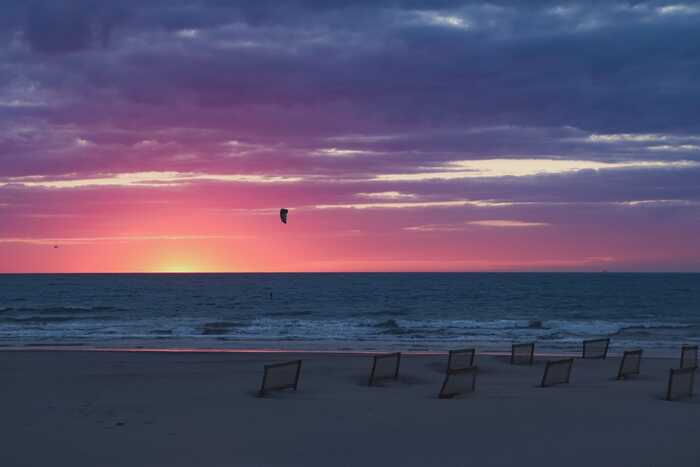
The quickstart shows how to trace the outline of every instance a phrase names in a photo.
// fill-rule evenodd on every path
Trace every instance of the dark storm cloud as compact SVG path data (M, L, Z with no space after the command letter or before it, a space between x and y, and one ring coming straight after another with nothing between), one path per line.
M97 44L104 46L108 45L112 28L126 18L127 11L117 3L101 2L89 0L58 1L52 0L38 0L31 2L25 2L29 5L23 15L25 21L22 29L24 37L35 52L51 54L75 52Z
M110 11L94 2L53 2L30 9L23 37L37 50L60 52L84 49L95 40L95 30L110 31L106 25L129 16L130 22L122 27L119 46L101 56L54 65L69 65L79 86L86 80L100 89L113 89L132 101L165 105L177 97L190 97L199 108L244 105L308 106L320 103L345 115L399 124L472 124L569 125L607 131L695 128L693 98L699 97L695 84L700 30L690 14L659 14L657 4L603 3L594 8L558 7L553 3L541 3L539 8L506 3L486 4L451 2L287 2L283 3L243 2L227 9L219 2L124 3L120 12ZM189 39L178 37L176 31L198 35ZM341 108L352 102L352 110Z
M622 2L308 1L273 2L169 1L135 1L111 2L79 0L71 1L7 2L0 55L0 175L4 177L168 170L231 173L324 175L339 178L370 178L376 174L436 170L452 161L489 158L551 158L615 162L630 160L700 160L700 26L700 9L695 5L658 2ZM569 175L564 179L545 177L480 182L470 179L469 186L492 198L517 198L517 194L566 199L608 192L611 183L626 184L624 196L667 198L680 196L697 197L689 171L677 170L677 177L658 170ZM464 181L389 184L427 195L463 191Z

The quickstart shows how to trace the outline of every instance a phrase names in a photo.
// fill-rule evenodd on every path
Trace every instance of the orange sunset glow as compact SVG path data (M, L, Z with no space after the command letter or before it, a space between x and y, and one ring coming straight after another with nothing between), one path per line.
M593 40L600 25L581 9L537 7L530 14L554 21L550 33L567 35L544 46L527 27L505 11L472 4L434 9L406 5L365 15L368 5L307 11L300 18L322 16L311 30L271 13L254 20L234 6L205 15L222 23L184 25L192 13L186 6L167 7L169 19L151 26L152 10L95 2L72 26L62 2L28 10L17 5L16 27L4 37L5 63L0 81L0 272L490 271L699 271L700 135L695 105L697 86L686 78L693 73L674 68L674 55L684 64L689 54L670 42L656 45L658 63L628 44L615 57L577 56L582 51L609 50ZM633 24L691 32L695 9L646 6L611 10ZM289 224L279 222L279 209L290 209Z

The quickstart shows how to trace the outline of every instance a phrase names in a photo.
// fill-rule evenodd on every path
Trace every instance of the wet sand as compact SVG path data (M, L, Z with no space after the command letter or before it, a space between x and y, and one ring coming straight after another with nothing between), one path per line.
M367 355L231 353L160 353L65 351L4 351L0 353L0 466L290 466L424 466L429 465L452 466L690 466L700 466L700 397L680 402L662 401L670 367L678 364L676 359L649 358L642 361L642 375L634 380L615 381L619 359L575 360L571 384L539 389L545 357L538 358L534 366L511 366L505 358L478 356L479 373L476 393L448 401L436 397L442 382L446 356L403 356L400 380L372 388L366 386L371 360ZM276 393L264 399L254 397L261 381L263 364L303 358L299 392Z

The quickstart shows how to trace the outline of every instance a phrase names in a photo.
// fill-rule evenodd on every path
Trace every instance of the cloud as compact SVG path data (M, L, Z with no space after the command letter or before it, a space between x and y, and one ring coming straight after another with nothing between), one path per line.
M679 169L700 167L700 162L692 161L641 161L603 162L579 160L553 159L502 159L455 161L443 165L440 170L398 174L381 174L376 176L374 180L383 181L419 181L439 179L447 180L473 178L518 177L545 175L563 174L588 170L599 171L617 169L657 169L672 168Z
M513 205L513 203L505 201L475 200L446 200L444 201L389 202L356 203L348 204L325 204L315 205L314 208L319 209L356 209L360 210L369 209L414 209L437 208L447 208L471 206L476 207L496 207Z
M410 193L404 193L396 191L388 191L384 192L357 193L356 196L363 198L373 199L377 200L398 200L396 201L405 200L414 200L418 198L418 196L414 194Z
M126 12L116 4L86 0L38 0L30 3L23 35L35 51L50 54L74 52L85 49L96 43L106 46L109 42L111 32L114 26L125 19Z
M417 11L417 17L419 21L424 22L430 25L461 29L470 29L471 25L469 21L462 17L455 15L447 15L432 11Z
M372 155L379 154L375 151L366 150L344 149L334 148L323 148L315 150L310 153L312 155L326 156L333 157L347 157L368 155Z
M463 223L459 224L428 224L413 226L404 227L403 230L411 232L458 232L466 230L466 225Z
M533 222L514 220L510 220L502 219L498 220L494 219L495 220L478 220L466 222L470 225L473 225L483 227L506 228L520 228L543 227L550 225L550 224L542 222Z
M488 220L475 220L458 223L440 224L427 224L414 226L404 227L403 230L417 232L458 232L468 230L474 227L501 228L509 229L516 228L524 228L545 227L550 225L550 223L526 221L507 219L490 219Z
M112 243L143 242L184 241L215 240L225 240L246 238L239 235L233 236L201 235L155 235L151 236L115 236L93 237L60 237L56 238L18 237L0 237L0 244L19 244L61 246Z
M695 15L700 14L700 6L695 5L681 4L673 4L671 5L667 5L660 7L658 7L656 11L661 15Z
M615 205L637 207L635 206L644 207L700 207L700 200L667 199L656 199L654 200L639 200L625 201L610 203Z
M669 136L657 134L638 134L622 133L620 134L592 134L587 137L587 140L594 143L607 143L630 142L653 142L664 141L668 139Z
M188 39L193 39L198 37L200 32L196 29L183 29L176 32L176 36L181 38Z
M682 144L680 145L657 145L649 146L645 149L652 151L662 151L681 152L696 151L700 151L700 145L692 144Z
M51 188L77 188L107 186L114 187L140 186L145 187L166 187L199 182L223 182L246 183L291 183L301 181L300 177L282 177L255 175L235 175L168 172L136 172L120 174L107 174L101 177L93 178L79 178L53 179L49 177L35 176L0 179L0 183L7 185L18 184L28 187Z

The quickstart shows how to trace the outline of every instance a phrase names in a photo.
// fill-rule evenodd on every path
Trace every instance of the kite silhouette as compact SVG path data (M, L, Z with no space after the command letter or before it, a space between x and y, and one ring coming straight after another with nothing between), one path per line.
M289 209L284 208L280 209L280 219L282 223L287 224L287 220L288 210Z

